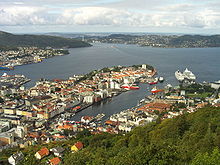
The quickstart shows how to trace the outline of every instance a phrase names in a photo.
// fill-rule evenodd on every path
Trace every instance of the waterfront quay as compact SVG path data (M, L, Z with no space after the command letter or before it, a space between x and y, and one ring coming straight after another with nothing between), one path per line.
M9 75L6 73L4 73L0 78L0 86L1 92L4 96L4 94L9 94L11 93L6 91L14 90L15 88L19 88L24 84L30 81L31 80L23 75Z
M75 122L70 120L71 116L89 106L101 101L118 95L121 93L133 89L128 87L135 86L136 89L140 78L146 78L154 76L156 72L153 67L144 64L130 67L119 66L110 68L104 68L100 70L95 70L85 75L74 75L65 80L58 79L50 80L42 79L38 81L34 87L27 89L21 88L15 88L9 95L5 95L5 93L1 93L0 116L1 125L0 134L0 145L2 149L17 146L23 147L34 144L43 143L56 140L63 140L73 136L76 133L84 129L88 129L93 133L107 132L118 133L117 127L109 125L103 126L100 122L104 114L100 114L95 117L84 116L80 122ZM70 133L63 131L68 129Z

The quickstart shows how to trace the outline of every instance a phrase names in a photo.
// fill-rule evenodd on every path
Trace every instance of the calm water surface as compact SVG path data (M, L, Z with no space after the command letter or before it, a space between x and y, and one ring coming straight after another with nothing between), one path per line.
M70 54L65 56L56 57L44 60L42 63L16 67L15 70L9 72L8 74L23 74L33 80L26 86L33 86L38 79L43 78L51 79L58 78L64 79L75 74L85 74L95 69L99 69L110 66L123 65L127 66L137 64L141 64L145 63L154 66L158 71L159 75L163 76L166 80L164 84L170 83L176 86L177 82L173 73L177 70L184 70L186 67L196 74L198 82L220 80L220 48L161 48L139 47L135 45L111 44L94 44L94 47L70 49ZM138 101L148 94L149 86L146 84L141 84L140 90L134 91L129 91L104 103L90 107L76 115L73 119L78 119L83 115L95 115L99 113L105 113L107 117L112 114L136 105Z

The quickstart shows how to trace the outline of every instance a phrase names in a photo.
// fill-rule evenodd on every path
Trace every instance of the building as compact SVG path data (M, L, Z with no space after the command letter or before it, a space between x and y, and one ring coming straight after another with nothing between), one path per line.
M4 114L8 114L12 115L16 113L16 110L14 109L4 109Z
M35 156L37 159L41 159L46 156L49 155L49 151L46 147L44 148L43 148L37 152L36 152Z
M120 131L130 132L132 130L133 126L129 124L123 123L121 123L118 128Z
M5 133L1 133L0 136L0 146L3 145L3 146L8 144L12 144L14 141L14 133L3 132Z
M55 157L55 158L49 160L50 164L51 165L57 165L61 164L61 161L59 157Z
M0 133L3 132L4 132L8 131L11 127L11 122L9 121L0 120Z
M81 122L84 123L88 124L89 123L94 120L94 117L92 116L82 116L81 118Z
M61 147L58 147L50 149L51 153L52 151L54 155L58 157L62 157L63 153L65 149Z
M71 148L71 149L72 152L76 152L82 149L83 147L83 143L81 142L76 142Z
M90 95L92 96L85 96L83 102L88 103L94 103L94 95Z
M147 65L146 64L142 64L142 69L146 69L145 70L147 69Z
M14 165L18 164L19 162L23 160L24 156L22 152L17 152L19 153L14 154L8 158L8 160L9 164Z

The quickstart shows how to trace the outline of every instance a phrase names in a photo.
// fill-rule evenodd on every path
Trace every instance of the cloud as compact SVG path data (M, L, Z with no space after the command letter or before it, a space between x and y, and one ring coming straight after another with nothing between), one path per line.
M179 12L183 13L181 12L191 11L197 9L198 6L197 5L189 4L176 4L172 5L168 5L156 8L158 11L162 11L163 13L163 11L168 12Z
M38 7L20 6L12 6L8 7L0 8L0 25L19 25L38 24L46 24L47 22L47 21L44 17L45 12L46 12L44 8Z
M137 5L135 4L133 8L129 7L133 1L129 0L125 1L118 1L112 0L112 3L110 3L105 7L101 5L86 7L65 7L59 8L47 6L28 5L22 1L18 1L22 3L15 5L6 5L0 7L0 26L13 26L20 25L18 26L35 25L45 25L49 26L62 25L66 26L73 25L85 26L114 27L143 28L159 28L176 28L220 28L220 11L216 10L217 9L211 6L211 2L207 7L201 8L202 4L199 5L191 3L177 4L173 4L167 3L172 0L164 0L161 4L159 0L151 1L142 0L138 1ZM126 3L127 9L119 7L121 5ZM134 8L140 8L140 5L144 10L134 10ZM82 1L78 0L75 2L88 2L88 0L84 0ZM145 6L138 3L142 3L150 2ZM112 7L116 4L121 4L116 8ZM66 0L64 4L68 2L69 4L70 0ZM56 3L60 2L60 0L55 0ZM46 0L47 3L53 0ZM99 4L104 1L99 0ZM39 2L43 2L43 0L39 0ZM157 5L155 8L156 3L161 5ZM18 3L15 0L14 3Z
M205 10L197 12L191 12L191 6L187 5L189 8L182 11L177 10L182 6L171 6L173 12L169 12L170 9L162 12L148 13L143 13L125 10L116 9L100 7L88 7L73 9L68 9L63 12L56 21L57 24L82 25L88 25L121 26L144 27L180 27L182 26L187 27L201 28L215 26L219 26L218 22L220 13L214 12L211 10Z
M21 2L13 2L13 4L18 5L23 5L25 3Z
M126 21L126 20L130 19L132 15L129 12L121 10L112 9L100 7L83 7L85 8L69 9L65 10L62 14L57 20L57 23L60 24L69 24L88 25L116 25L127 24Z
M203 28L219 28L220 26L220 12L216 12L212 10L205 9L205 10L195 13L188 13L184 14L184 25L188 27Z

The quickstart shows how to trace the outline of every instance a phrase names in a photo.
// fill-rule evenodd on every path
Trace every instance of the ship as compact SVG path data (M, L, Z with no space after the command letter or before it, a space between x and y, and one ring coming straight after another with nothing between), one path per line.
M158 78L154 78L153 80L148 82L149 85L153 85L158 83Z
M176 77L178 81L183 81L184 79L184 77L183 73L181 73L178 69L175 73L175 77Z
M193 81L197 78L196 77L191 71L186 68L183 73L178 70L175 72L175 76L177 79L177 80L181 82L185 80Z
M154 94L165 91L163 89L159 89L155 86L156 87L152 88L151 93Z
M140 87L135 84L125 84L120 87L127 90L136 90L140 88Z
M148 83L150 84L148 85L153 85L158 83L158 81L153 81Z
M186 68L184 72L183 73L186 79L191 80L195 80L196 78L196 77L191 71Z

